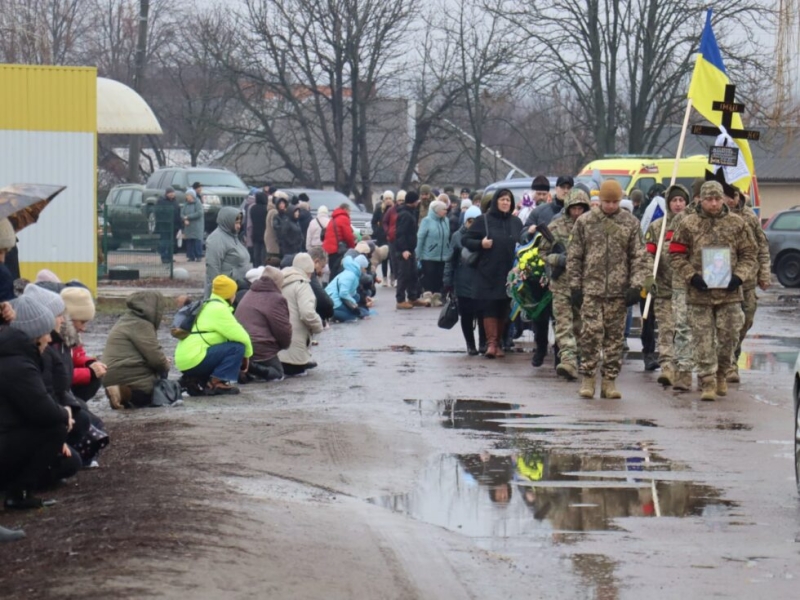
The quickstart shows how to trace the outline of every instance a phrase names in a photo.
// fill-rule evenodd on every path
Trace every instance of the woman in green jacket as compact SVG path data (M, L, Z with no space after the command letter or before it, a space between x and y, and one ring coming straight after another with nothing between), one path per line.
M238 321L234 318L232 303L237 291L237 284L230 278L224 275L219 275L211 282L211 294L196 318L190 334L178 343L175 353L175 365L183 374L181 381L183 387L191 390L201 386L207 395L238 394L240 390L230 382L237 382L241 371L246 371L253 349L249 335Z

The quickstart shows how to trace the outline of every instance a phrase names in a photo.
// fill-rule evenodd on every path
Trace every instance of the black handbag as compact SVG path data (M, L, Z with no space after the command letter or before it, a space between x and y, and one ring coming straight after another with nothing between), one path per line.
M457 300L454 295L450 294L441 309L438 320L438 327L444 329L452 329L457 324L459 317Z
M481 251L479 250L473 251L466 248L461 248L461 262L462 262L469 267L474 267L478 264L478 260L481 256ZM489 221L484 214L483 221L486 226L486 237L489 237Z

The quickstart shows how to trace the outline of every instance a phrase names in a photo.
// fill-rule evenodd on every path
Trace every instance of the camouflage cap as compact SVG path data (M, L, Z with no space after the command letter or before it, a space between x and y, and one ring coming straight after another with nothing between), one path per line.
M716 181L705 181L701 187L700 192L701 199L713 197L722 198L724 194L722 185Z

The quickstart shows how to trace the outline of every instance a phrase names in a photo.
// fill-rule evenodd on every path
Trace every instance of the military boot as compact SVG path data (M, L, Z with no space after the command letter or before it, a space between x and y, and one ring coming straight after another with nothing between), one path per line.
M601 398L612 399L622 399L622 394L615 388L615 379L608 379L604 378L601 383Z
M726 396L728 387L727 386L727 377L725 373L717 373L716 380L716 394L719 396Z
M727 379L726 377L728 383L740 383L740 377L739 372L738 365L733 365L727 374Z
M663 366L661 372L657 380L658 383L665 386L672 386L675 380L675 376L673 371L670 366Z
M590 376L584 374L579 392L580 397L588 399L594 398L596 382L596 379L594 375Z
M716 378L712 375L701 377L699 382L701 391L701 400L706 401L712 401L716 400Z
M692 383L692 372L678 371L675 375L673 379L673 389L677 391L691 391Z
M575 381L578 377L578 371L575 365L570 362L566 361L564 362L560 362L556 368L557 375L565 378L570 381Z

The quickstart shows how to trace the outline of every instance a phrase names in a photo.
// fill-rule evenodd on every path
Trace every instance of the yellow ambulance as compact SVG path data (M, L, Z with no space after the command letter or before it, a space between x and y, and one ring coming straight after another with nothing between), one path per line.
M670 185L674 162L674 158L638 156L625 156L600 159L590 162L581 170L576 178L576 182L582 182L592 189L597 189L602 181L609 178L616 179L629 196L634 189L640 189L645 195L654 184L662 184L666 187ZM692 182L698 178L704 178L706 170L710 168L707 155L695 155L680 160L676 182L691 190Z

